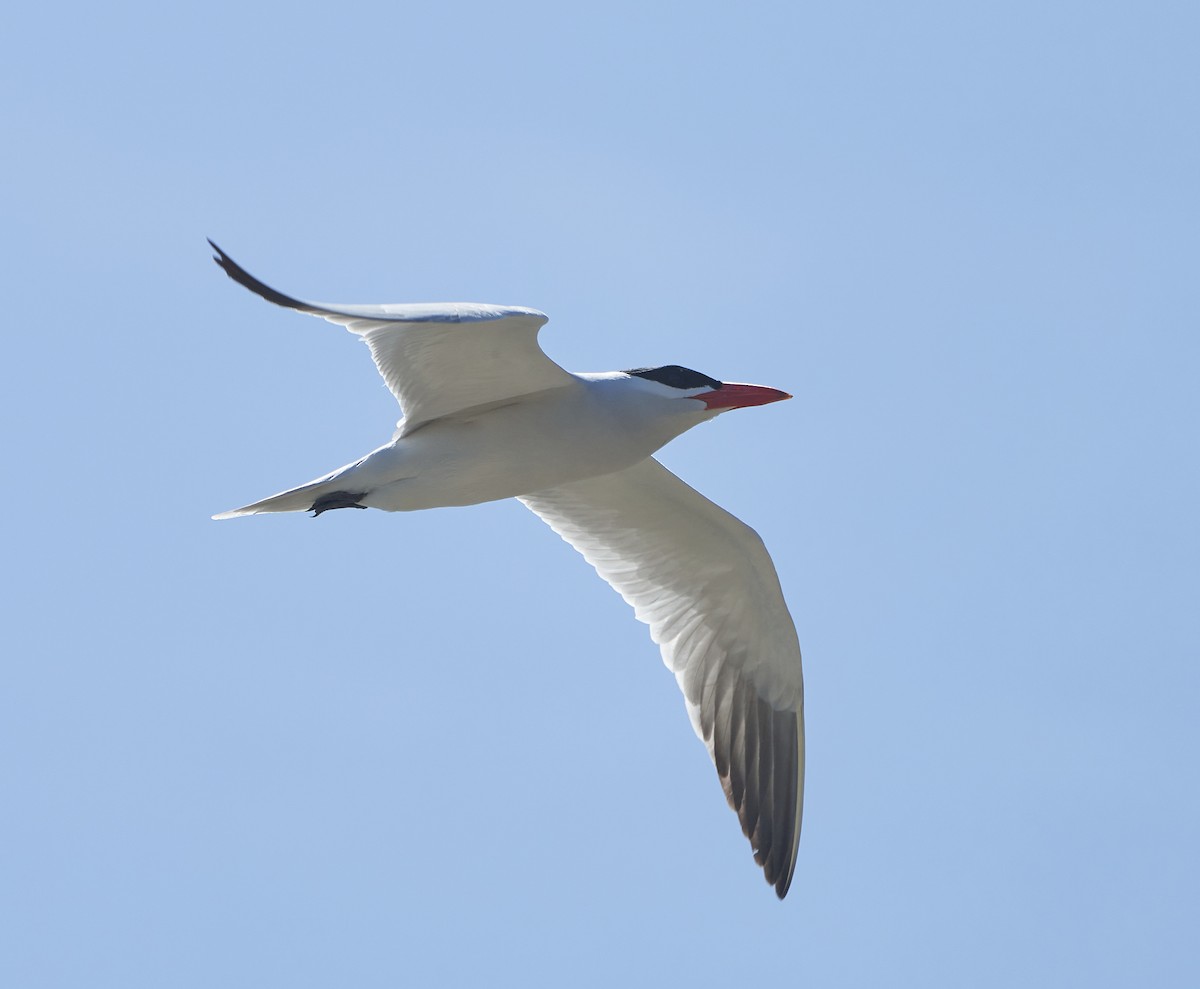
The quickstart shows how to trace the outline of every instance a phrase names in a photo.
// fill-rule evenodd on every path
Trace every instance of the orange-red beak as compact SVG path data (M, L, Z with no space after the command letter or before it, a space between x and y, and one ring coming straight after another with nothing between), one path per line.
M763 405L792 398L789 393L770 387L738 383L723 383L721 388L693 397L698 400L703 401L710 410L748 407Z

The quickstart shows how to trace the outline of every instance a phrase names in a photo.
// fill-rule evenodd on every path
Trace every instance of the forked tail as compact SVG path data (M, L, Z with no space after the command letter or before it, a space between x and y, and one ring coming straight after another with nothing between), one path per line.
M318 515L327 510L350 507L366 508L359 501L366 492L345 490L345 482L339 483L340 476L356 463L339 469L318 479L250 504L212 516L216 521L244 516L268 513L299 512L313 511Z

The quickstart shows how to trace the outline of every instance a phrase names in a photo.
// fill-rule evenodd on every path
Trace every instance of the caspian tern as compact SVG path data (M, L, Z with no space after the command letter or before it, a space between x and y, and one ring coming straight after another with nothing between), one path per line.
M651 456L669 440L725 411L788 399L788 393L761 385L727 383L677 365L600 373L568 373L541 352L536 334L549 317L534 309L470 303L330 305L291 298L255 279L211 241L215 260L232 279L270 302L340 324L362 338L404 414L391 440L355 462L308 483L214 517L218 520L263 513L363 508L400 511L473 504L515 496L574 547L637 612L681 687L692 726L706 746L759 865L780 899L787 894L795 868L803 801L804 747L801 651L773 564L757 532L686 485Z

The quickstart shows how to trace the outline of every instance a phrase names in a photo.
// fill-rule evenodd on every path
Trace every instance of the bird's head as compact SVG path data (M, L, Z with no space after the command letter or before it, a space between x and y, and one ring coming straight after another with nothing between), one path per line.
M696 411L719 413L732 409L763 405L791 398L789 393L771 387L741 383L723 382L702 373L677 365L668 365L659 367L630 369L622 373L648 381L656 392L665 397L694 400L703 404L705 409Z

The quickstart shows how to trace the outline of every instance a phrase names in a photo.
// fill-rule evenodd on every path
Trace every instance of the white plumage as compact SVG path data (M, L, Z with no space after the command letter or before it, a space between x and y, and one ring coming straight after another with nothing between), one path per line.
M470 303L364 306L309 303L281 294L249 275L214 244L218 264L236 281L268 300L343 325L363 339L404 413L392 440L361 459L307 484L220 515L219 519L263 513L373 507L398 512L517 497L581 553L636 611L678 680L694 728L709 750L728 798L768 880L782 899L792 882L801 822L804 765L803 688L799 643L772 562L758 534L659 465L651 455L672 438L722 412L790 397L777 389L721 382L680 366L572 375L544 356L536 335L548 318L537 310Z

